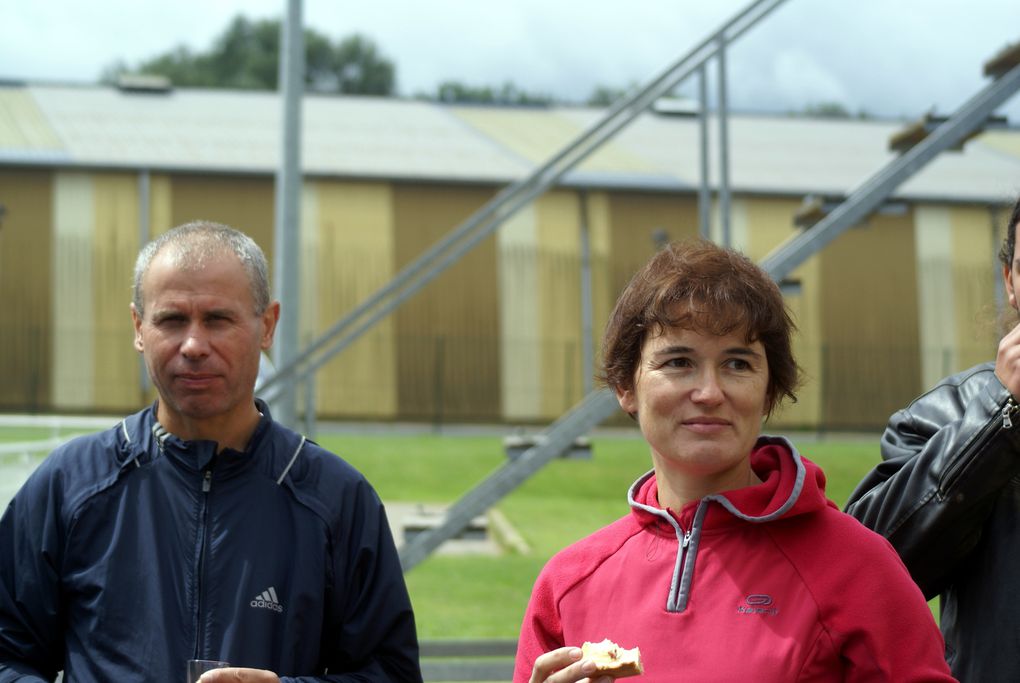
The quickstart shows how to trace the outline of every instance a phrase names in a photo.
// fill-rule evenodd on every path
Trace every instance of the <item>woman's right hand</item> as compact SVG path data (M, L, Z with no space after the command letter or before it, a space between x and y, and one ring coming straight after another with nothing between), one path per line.
M571 683L585 681L592 683L612 683L613 679L607 676L600 677L588 680L595 671L595 664L590 660L582 660L582 652L580 648L568 646L545 653L536 659L529 683Z

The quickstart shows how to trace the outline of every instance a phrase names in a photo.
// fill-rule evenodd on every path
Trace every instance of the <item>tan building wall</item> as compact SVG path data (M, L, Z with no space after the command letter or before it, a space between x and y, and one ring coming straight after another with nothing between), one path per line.
M93 408L94 394L96 332L94 310L94 292L90 284L94 281L95 218L94 176L83 172L58 172L54 178L53 209L53 225L54 241L51 253L54 284L52 292L53 338L51 405L58 410L89 411Z
M954 230L954 255L953 280L958 283L954 299L958 324L956 328L957 364L953 371L960 371L979 363L994 359L1000 334L1000 313L996 306L996 290L1001 280L1001 266L997 256L1001 240L999 227L994 214L983 207L955 207L950 210L951 220Z
M582 399L581 292L579 263L580 241L580 198L576 192L560 190L546 193L535 204L538 257L536 280L541 338L539 366L542 379L540 411L543 416L559 416Z
M609 194L610 218L610 252L612 256L610 275L611 309L620 293L633 275L654 253L658 245L657 238L661 234L668 240L676 240L699 235L697 198L637 192L613 192Z
M130 314L133 266L141 243L140 175L135 173L61 172L53 177L53 244L49 254L53 270L53 337L51 400L54 409L93 412L121 412L135 409L155 396L144 388L142 364L132 346L133 332ZM166 175L149 179L150 233L152 237L170 228L170 179Z
M903 406L917 393L920 386L917 274L912 215L897 216L874 216L863 225L849 229L813 258L819 260L821 283L820 301L821 347L820 391L825 398L821 416L823 424L836 429L883 425L891 413Z
M610 308L608 285L610 219L608 194L559 189L540 198L521 211L499 230L502 349L502 366L504 419L514 422L547 422L555 419L582 399L587 386L597 386L593 379L599 368L599 342ZM586 221L590 254L592 326L590 332L593 366L585 366L581 268L582 219Z
M605 192L604 197L608 215L608 224L602 230L607 233L605 251L607 255L598 296L603 297L602 311L596 313L596 334L600 335L620 294L632 277L651 257L659 246L660 240L673 241L697 236L699 232L697 198L638 192ZM630 418L620 411L608 422L618 425L632 425ZM600 356L597 356L596 368L601 367Z
M133 174L98 174L93 177L93 198L95 214L92 249L93 301L91 306L95 328L93 409L103 412L119 412L137 406L142 400L139 378L141 368L132 345L133 329L129 308L133 267L140 246L139 229L138 178Z
M798 285L798 293L786 295L785 299L797 329L793 339L793 353L803 372L803 383L797 392L797 403L785 402L770 418L767 429L777 429L817 424L821 414L821 351L822 330L819 312L822 307L820 280L820 258L812 258L793 271L787 280ZM732 214L734 246L758 263L799 230L792 223L800 202L792 199L759 198L739 198L734 201Z
M396 314L398 350L399 412L405 419L445 420L501 420L499 312L497 239L489 236L399 309ZM469 186L435 186L394 184L395 266L398 272L472 214L493 196L494 189Z
M172 179L170 211L171 227L196 220L208 220L225 224L245 232L261 246L272 268L274 253L274 194L272 178L241 178L225 176L199 175L174 175Z
M543 334L541 323L541 293L539 289L539 265L536 256L538 239L537 212L534 203L519 211L499 229L496 237L498 246L499 306L501 350L500 361L502 418L512 422L537 422L544 419L541 406L543 380L540 363Z
M598 370L598 342L610 310L624 284L654 251L658 234L673 240L698 234L696 198L637 192L563 190L547 193L325 367L316 378L316 406L322 417L345 418L552 422L582 397L584 385L580 290L580 222L586 215L592 252L593 339ZM984 207L923 205L907 216L878 216L843 235L793 273L801 290L787 299L799 328L794 350L807 378L799 399L772 419L773 426L874 427L941 375L991 357L998 337L994 309L997 235L995 220ZM132 351L129 308L131 270L139 246L140 176L135 172L0 172L0 200L8 209L0 236L0 282L19 304L0 333L7 379L0 393L0 408L127 412L148 401L138 356ZM315 338L492 197L494 188L310 179L302 195L302 345ZM156 174L148 179L150 235L199 217L224 222L250 233L273 259L272 179ZM797 200L741 196L733 201L733 244L758 261L791 234Z
M6 212L0 220L0 289L6 302L5 313L0 322L0 375L5 379L0 384L0 408L8 410L33 410L49 409L51 402L52 360L51 353L54 295L54 274L51 256L53 248L53 171L0 171L0 203Z
M998 337L997 312L994 305L996 281L1001 277L996 256L999 239L991 213L980 208L933 205L918 207L915 213L915 241L918 263L918 288L920 336L921 378L923 387L931 386L943 377L994 357Z
M322 334L394 277L395 224L392 186L387 183L315 181L306 183L302 221L305 225L304 260L302 300L307 331L300 346ZM398 401L396 319L390 315L325 365L316 376L318 414L328 417L360 416L375 419L397 418Z

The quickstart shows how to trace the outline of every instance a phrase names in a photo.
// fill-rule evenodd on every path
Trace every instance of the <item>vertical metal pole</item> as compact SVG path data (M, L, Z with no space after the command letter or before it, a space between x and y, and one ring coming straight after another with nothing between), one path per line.
M288 0L286 21L281 25L280 78L279 88L282 96L282 125L280 165L277 170L275 188L275 245L274 276L276 297L281 303L281 317L274 346L275 353L274 360L277 367L287 366L297 356L299 320L299 260L300 194L301 101L304 78L304 54L301 0ZM274 417L283 424L296 429L296 393L294 385L285 383L281 388L281 394L274 404L277 412Z
M151 240L151 178L149 169L139 171L138 177L138 226L139 250ZM139 380L139 388L143 403L147 400L147 396L150 386L150 379L144 358L140 353L138 359L140 369Z
M139 235L140 247L146 245L151 238L151 180L150 171L146 169L140 171L138 175L139 217Z
M588 208L587 203L588 198L586 190L581 190L579 193L580 207L580 282L582 372L583 396L591 393L594 388L594 358L593 335L592 291L591 252Z
M433 431L437 434L441 433L444 416L445 378L445 337L439 334L435 341L434 357L433 408Z
M699 235L705 239L711 239L710 224L711 201L709 179L709 140L708 117L708 88L706 67L703 62L698 71L699 108L698 112L700 147L700 180L698 200L699 224Z
M305 390L304 411L304 426L303 435L310 439L315 439L316 435L316 394L315 376L311 375L304 383Z
M729 167L728 123L728 110L726 64L726 57L727 43L724 35L720 35L718 40L719 46L718 53L718 71L719 75L718 90L719 146L720 162L719 194L720 216L722 235L722 244L727 247L731 246Z

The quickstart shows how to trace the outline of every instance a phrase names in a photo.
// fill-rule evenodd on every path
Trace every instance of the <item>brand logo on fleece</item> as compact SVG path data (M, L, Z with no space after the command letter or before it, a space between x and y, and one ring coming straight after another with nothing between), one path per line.
M745 597L744 604L738 605L737 610L738 614L757 614L774 616L778 614L778 607L774 605L773 597L765 594L752 594Z
M279 601L274 587L271 586L251 600L250 607L269 609L278 612L283 612L283 607Z

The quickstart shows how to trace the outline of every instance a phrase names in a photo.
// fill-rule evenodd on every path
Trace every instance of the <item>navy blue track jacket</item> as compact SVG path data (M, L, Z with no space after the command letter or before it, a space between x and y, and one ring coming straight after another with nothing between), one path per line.
M195 658L226 660L233 665L273 670L285 681L421 681L414 617L382 503L362 475L338 457L271 420L265 404L258 404L264 414L246 451L217 451L214 442L184 442L161 430L152 406L102 433L78 438L54 451L32 475L0 518L0 682L52 680L61 668L68 683L131 681L184 682L186 659Z

